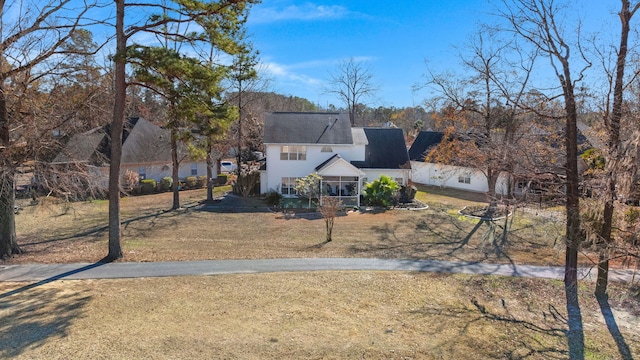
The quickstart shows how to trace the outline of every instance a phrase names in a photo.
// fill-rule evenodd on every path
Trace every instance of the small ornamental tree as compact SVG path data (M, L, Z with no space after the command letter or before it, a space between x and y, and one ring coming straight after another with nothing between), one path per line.
M321 176L316 173L312 173L307 176L296 180L296 189L299 195L308 199L308 207L311 208L311 202L313 198L317 198L320 193L320 184Z
M341 208L342 204L339 198L335 197L327 196L322 197L322 205L319 206L318 209L322 216L325 222L326 234L326 242L332 242L332 232L337 211Z
M364 190L365 194L365 200L369 205L378 206L389 207L393 205L393 199L397 192L400 188L397 182L386 175L381 175L380 178L366 185Z

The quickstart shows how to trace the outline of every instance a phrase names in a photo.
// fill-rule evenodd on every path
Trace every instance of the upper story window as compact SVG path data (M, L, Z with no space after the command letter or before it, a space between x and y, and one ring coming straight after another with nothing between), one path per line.
M282 145L280 155L280 160L306 160L306 146L296 145Z

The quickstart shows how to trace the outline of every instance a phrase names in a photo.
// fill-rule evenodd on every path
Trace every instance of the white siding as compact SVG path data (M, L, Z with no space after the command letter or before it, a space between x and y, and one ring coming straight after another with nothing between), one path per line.
M399 178L403 179L400 185L405 185L408 183L410 172L410 170L406 169L361 169L365 174L368 183L372 182L380 178L381 175L388 175L391 179L395 180Z
M414 183L437 186L460 189L471 191L484 193L488 191L488 186L486 176L480 171L476 169L422 162L411 161L412 170L411 171L411 179ZM501 194L506 194L508 188L506 176L501 175L496 184L496 193ZM469 179L469 183L460 182L460 177Z
M123 176L127 169L137 173L140 168L144 168L146 173L146 179L152 179L159 181L164 177L172 177L172 168L171 164L155 164L123 164L121 167L121 173ZM179 167L178 176L181 180L191 175L192 163L191 161L182 161ZM197 176L206 176L206 168L207 166L205 161L199 161L197 164ZM217 177L215 166L213 169L213 177Z
M265 175L261 177L261 192L265 193L273 190L280 191L281 179L284 177L304 177L314 172L316 167L336 154L348 161L352 161L356 160L360 161L364 160L364 146L360 146L362 149L356 146L346 145L307 145L306 160L280 160L280 154L281 144L266 144L266 162L267 170ZM333 152L322 152L323 147L329 146Z

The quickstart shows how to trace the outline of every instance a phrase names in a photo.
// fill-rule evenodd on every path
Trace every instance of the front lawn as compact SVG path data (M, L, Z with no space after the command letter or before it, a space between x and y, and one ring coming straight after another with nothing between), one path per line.
M271 212L263 202L255 198L245 199L231 195L210 205L199 204L205 197L205 189L180 192L183 210L167 211L171 205L171 193L122 198L122 237L125 261L153 261L321 257L359 257L406 258L523 263L545 265L561 265L563 260L561 235L564 229L563 223L528 212L517 210L512 222L497 221L494 226L461 216L456 212L464 206L481 204L477 201L420 191L416 197L429 205L429 209L416 211L396 210L389 211L351 212L336 219L332 243L324 244L324 221L316 216L290 216L277 212ZM7 261L13 263L95 262L105 256L107 251L107 235L108 203L104 201L55 205L49 202L35 206L24 205L16 220L19 242L25 253ZM229 187L218 187L216 197L222 196ZM507 232L503 231L506 225L511 229Z
M475 359L568 359L566 309L562 281L482 276L370 271L330 272L223 275L219 276L73 281L63 280L32 288L7 297L1 296L22 285L0 282L0 358L26 359L468 359L472 354ZM600 309L588 286L581 286L580 296L586 359L623 359L625 354L640 354L640 336L637 318L619 308L624 289L614 284L611 291L611 304L615 309L618 343L607 329Z
M69 281L64 279L44 284L0 283L0 353L0 357L23 359L92 358L126 359L137 358L349 359L354 358L426 359L493 358L563 359L568 357L566 301L562 282L555 280L379 271L319 272L224 275L218 276ZM466 196L452 197L435 191L418 193L418 199L429 204L429 210L411 211L352 212L337 218L332 243L324 244L324 223L318 216L301 216L272 212L259 199L228 196L209 205L200 204L205 190L180 192L184 210L166 211L171 205L171 193L126 198L122 200L124 261L150 261L295 257L373 257L487 261L562 265L563 257L560 236L565 226L547 210L542 217L536 209L518 210L507 233L499 221L490 226L456 213L461 207L481 204ZM97 261L107 253L107 202L99 201L90 203L54 204L47 202L27 207L16 217L19 242L26 252L7 263ZM580 282L579 293L585 359L629 358L640 353L640 337L637 331L639 295L625 284L611 283L607 304L613 309L608 321L593 294L593 284ZM217 188L219 197L229 188Z

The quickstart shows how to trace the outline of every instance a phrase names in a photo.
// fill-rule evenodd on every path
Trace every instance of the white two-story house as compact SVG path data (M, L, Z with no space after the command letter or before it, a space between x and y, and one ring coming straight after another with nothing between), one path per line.
M261 192L277 191L286 197L296 197L296 180L315 172L322 177L321 188L324 196L337 196L345 205L359 206L362 189L366 182L375 180L384 174L394 179L401 185L407 184L410 173L410 163L403 134L401 129L378 128L351 128L348 114L334 113L279 112L265 114L264 141L266 152L266 167L261 173Z

